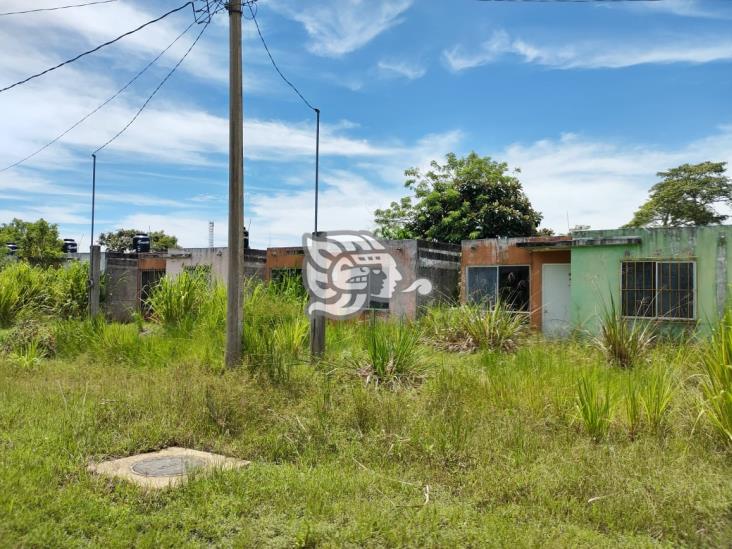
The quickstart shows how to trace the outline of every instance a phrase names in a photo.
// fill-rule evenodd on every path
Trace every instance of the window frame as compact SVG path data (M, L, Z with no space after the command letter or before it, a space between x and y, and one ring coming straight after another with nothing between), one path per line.
M471 300L471 293L468 282L469 280L469 276L468 272L470 269L481 268L492 268L496 269L496 294L500 293L500 274L499 269L502 267L511 268L520 267L524 267L528 269L528 302L526 310L509 309L512 313L530 315L532 311L531 305L532 291L532 266L529 264L525 264L500 264L478 265L467 265L465 275L465 299L466 303L477 304L481 302Z
M680 258L668 259L646 258L633 258L631 259L622 259L619 266L620 280L620 299L621 317L636 320L673 322L694 322L698 319L697 300L697 263L696 258L684 259ZM691 264L693 283L691 289L693 303L692 304L692 317L681 317L661 316L659 313L660 297L660 291L658 287L659 279L659 266L662 264ZM625 263L653 263L654 289L654 293L653 316L647 316L625 315L623 309L623 292L628 290L623 285L623 271Z

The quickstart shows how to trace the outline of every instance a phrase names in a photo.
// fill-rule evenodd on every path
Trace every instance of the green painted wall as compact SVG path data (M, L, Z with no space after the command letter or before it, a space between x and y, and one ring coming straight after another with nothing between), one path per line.
M603 239L610 244L617 237L641 237L640 245L601 245L573 246L571 253L571 293L572 299L571 318L574 328L597 333L599 326L599 319L612 296L617 307L620 308L621 262L627 259L690 259L696 261L696 312L700 330L708 331L722 309L717 304L723 304L728 296L728 289L732 283L732 269L727 268L727 260L732 257L732 226L713 226L664 229L623 229L596 231L585 231L573 233L574 239ZM665 329L675 331L690 327L690 323L682 321L661 321Z

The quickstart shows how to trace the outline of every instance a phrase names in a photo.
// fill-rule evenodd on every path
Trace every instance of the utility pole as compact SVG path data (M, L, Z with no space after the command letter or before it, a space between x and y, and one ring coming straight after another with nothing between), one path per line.
M229 202L228 225L228 257L226 349L225 358L227 367L235 367L241 360L242 317L241 288L243 245L243 195L244 191L243 170L243 100L242 77L242 42L241 38L242 0L230 0L227 5L229 13L230 77L229 88Z

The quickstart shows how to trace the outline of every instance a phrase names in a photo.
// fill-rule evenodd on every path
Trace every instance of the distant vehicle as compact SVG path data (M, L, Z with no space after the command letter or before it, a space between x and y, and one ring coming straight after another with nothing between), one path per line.
M150 237L145 234L138 234L133 237L133 248L135 252L140 253L145 253L150 252L151 244Z
M18 247L15 243L9 242L6 245L8 252L9 255L14 255L17 253Z
M63 248L62 248L64 253L78 253L78 246L74 239L65 238L67 239L63 239Z

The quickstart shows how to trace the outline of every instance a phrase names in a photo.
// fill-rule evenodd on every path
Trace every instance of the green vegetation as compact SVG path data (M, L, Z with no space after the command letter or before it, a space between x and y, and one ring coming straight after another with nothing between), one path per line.
M533 208L517 176L518 170L509 173L508 165L473 152L459 159L454 153L447 154L444 164L432 161L430 170L423 174L416 167L405 171L406 180L405 186L411 193L386 209L375 210L375 222L382 237L392 239L404 239L415 238L460 244L461 240L470 239L489 238L497 236L528 236L536 234L542 215ZM552 231L542 230L543 235Z
M106 247L108 251L117 252L134 252L133 241L134 236L141 234L145 234L150 237L151 251L156 251L160 252L177 247L178 243L177 237L172 235L167 235L163 230L150 232L133 229L118 229L118 230L100 234L98 240L99 244Z
M729 216L718 211L719 206L732 204L732 181L726 174L726 162L705 162L697 164L685 164L656 174L663 179L649 190L649 198L636 212L627 226L632 227L658 226L665 227L705 225L723 223Z
M42 218L34 222L28 222L17 218L8 223L0 224L0 259L7 254L6 243L15 243L18 247L17 257L35 264L46 265L53 264L62 257L62 242L59 237L57 224L50 224Z
M245 356L241 369L223 369L225 292L194 273L161 286L152 294L153 321L127 325L48 314L47 304L25 308L0 335L0 537L7 546L415 546L552 546L667 545L730 546L732 479L730 418L732 323L723 323L715 340L680 344L657 339L631 367L622 367L591 340L547 342L520 326L506 338L479 345L459 318L495 317L495 310L435 308L416 323L374 320L328 324L328 353L318 364L308 361L304 296L291 283L247 285L244 302ZM125 483L91 476L86 470L87 462L174 446L209 450L253 461L249 469L198 476L176 490L149 493Z

